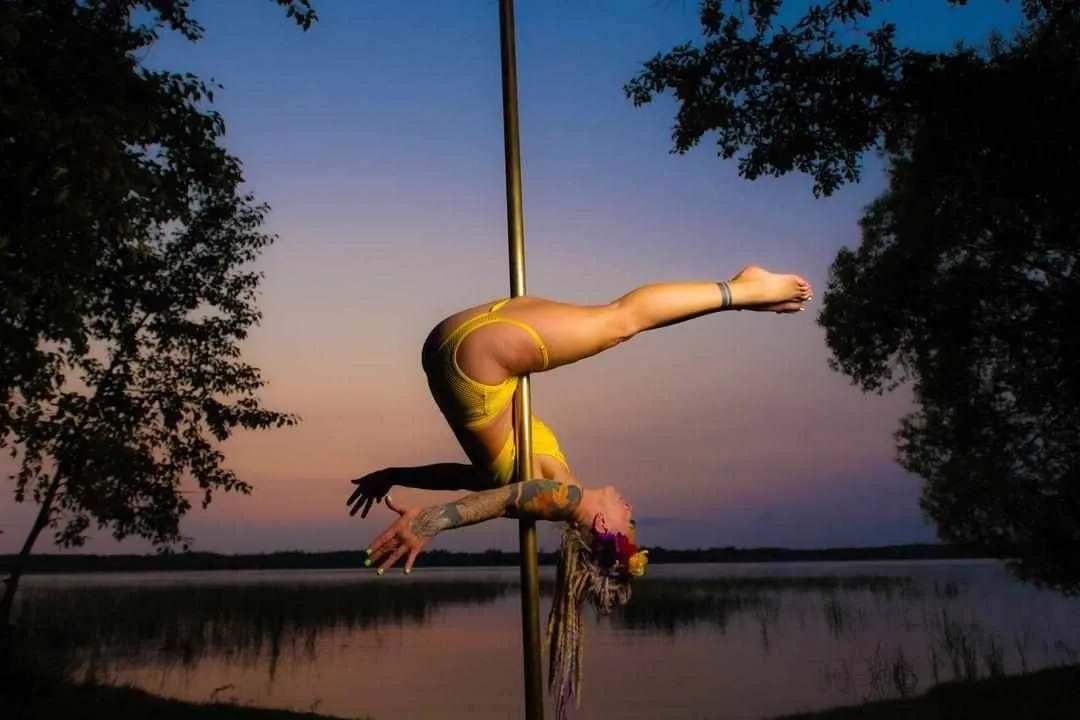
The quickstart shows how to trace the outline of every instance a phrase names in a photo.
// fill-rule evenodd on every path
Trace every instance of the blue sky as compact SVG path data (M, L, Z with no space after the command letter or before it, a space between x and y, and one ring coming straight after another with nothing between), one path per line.
M224 498L185 521L197 549L237 552L360 547L391 518L383 511L361 524L345 513L348 479L386 465L410 465L464 458L427 394L418 361L419 348L431 325L452 311L508 293L497 4L494 0L316 0L321 22L302 34L267 0L195 3L195 13L208 30L196 46L169 37L147 53L146 64L209 76L224 84L215 103L228 122L227 145L243 160L250 188L273 208L267 225L280 239L262 258L264 322L244 350L270 381L263 398L272 407L298 412L305 421L295 429L239 436L226 446L229 464L257 487L252 497ZM618 484L643 518L642 542L670 547L782 545L796 547L928 541L935 537L917 509L919 482L895 465L892 433L910 405L904 390L885 397L865 396L825 365L829 355L814 311L790 317L727 313L644 335L603 356L534 378L534 408L555 430L584 484ZM826 199L814 199L809 178L799 175L748 182L737 177L736 163L718 160L709 138L686 157L670 154L674 104L668 97L636 110L621 90L645 60L684 41L700 42L696 2L667 0L518 0L517 16L528 292L569 301L602 303L648 281L725 279L748 263L803 274L823 292L829 264L840 247L857 245L860 209L884 187L880 163L870 159L863 182ZM1009 29L1018 13L1015 3L983 2L951 10L943 0L888 2L901 41L943 50L962 37L980 43L993 28ZM515 525L497 521L439 538L437 548L515 547ZM0 552L16 549L34 510L0 497ZM87 549L141 551L144 545L97 539ZM443 496L403 493L400 499L430 502Z

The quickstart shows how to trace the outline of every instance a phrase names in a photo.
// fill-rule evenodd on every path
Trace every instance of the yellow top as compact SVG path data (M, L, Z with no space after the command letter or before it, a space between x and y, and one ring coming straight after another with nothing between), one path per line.
M494 323L506 323L519 327L532 337L543 359L541 370L546 369L549 362L547 349L538 333L526 323L495 314L510 300L505 299L493 305L488 311L467 320L449 334L434 353L438 361L425 365L435 400L452 426L459 425L469 430L476 430L492 422L511 401L519 383L518 376L511 376L495 385L481 383L469 377L460 367L457 360L457 352L464 339L475 330ZM553 456L566 466L566 460L552 431L535 416L532 422L533 451L535 455ZM514 433L510 432L502 449L491 465L492 473L499 484L505 484L513 478L516 449Z

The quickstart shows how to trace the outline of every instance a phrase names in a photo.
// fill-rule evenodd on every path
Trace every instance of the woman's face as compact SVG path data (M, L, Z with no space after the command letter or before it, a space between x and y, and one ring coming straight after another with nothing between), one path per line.
M600 516L597 521L606 532L620 533L627 536L633 541L635 535L632 517L632 508L612 485L601 489L599 506Z

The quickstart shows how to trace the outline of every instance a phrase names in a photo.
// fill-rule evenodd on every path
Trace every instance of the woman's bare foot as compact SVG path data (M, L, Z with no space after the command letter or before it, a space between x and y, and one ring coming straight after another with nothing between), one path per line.
M747 266L729 281L733 309L787 313L797 312L803 309L804 303L812 299L812 287L807 281L797 275L772 273L756 266Z

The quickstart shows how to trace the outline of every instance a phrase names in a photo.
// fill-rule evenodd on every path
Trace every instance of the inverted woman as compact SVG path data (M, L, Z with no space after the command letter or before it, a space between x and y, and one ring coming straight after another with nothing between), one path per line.
M425 340L421 357L431 393L470 462L384 469L352 481L357 486L349 500L352 513L365 517L375 503L384 501L399 517L369 545L369 561L382 573L404 558L407 574L420 551L439 532L502 517L565 522L553 605L548 622L551 685L559 718L571 694L576 697L581 673L577 663L581 638L581 603L588 596L602 613L630 599L630 577L644 573L645 555L637 550L631 506L612 485L587 488L577 479L552 430L537 417L532 420L533 467L530 479L512 483L517 451L513 426L512 398L522 375L547 371L599 354L643 332L723 311L744 310L783 314L800 312L812 297L812 286L798 275L773 273L752 265L722 282L660 283L642 286L605 305L585 306L529 296L497 300L457 312L438 323ZM472 492L454 501L420 508L397 507L387 495L393 486Z

